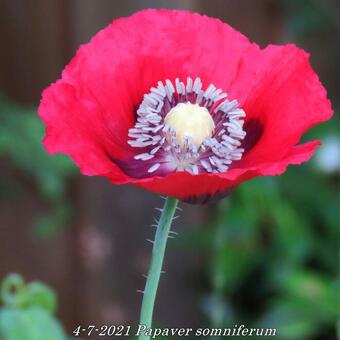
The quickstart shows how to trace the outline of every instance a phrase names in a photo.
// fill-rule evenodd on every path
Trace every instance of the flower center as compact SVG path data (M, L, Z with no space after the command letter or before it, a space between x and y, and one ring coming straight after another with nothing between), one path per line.
M246 134L243 128L245 113L238 105L237 100L229 100L226 93L211 84L203 91L201 79L188 77L186 84L177 78L174 82L167 79L164 84L161 80L144 97L137 111L137 117L134 127L130 128L128 144L132 147L140 150L125 168L133 177L145 177L151 174L163 176L171 172L186 171L194 175L201 173L221 173L227 171L233 162L241 159L244 151L242 144Z
M185 137L191 138L193 143L198 147L200 146L205 139L211 137L215 128L215 124L208 110L204 107L188 102L186 103L179 103L169 111L165 117L164 122L168 125L175 130L177 143L182 147L185 143Z

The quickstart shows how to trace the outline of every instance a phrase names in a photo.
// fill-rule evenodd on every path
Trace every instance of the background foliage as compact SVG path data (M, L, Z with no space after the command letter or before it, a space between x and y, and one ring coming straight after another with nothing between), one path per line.
M0 157L9 161L20 171L21 176L29 179L36 185L43 199L47 201L51 207L48 213L37 218L33 226L35 236L41 238L52 236L57 230L69 218L71 213L70 204L66 195L68 180L75 171L75 167L69 159L62 155L57 155L53 157L48 157L41 142L42 137L44 134L44 126L37 116L36 107L28 108L17 105L4 97L0 96ZM0 181L1 195L3 199L13 196L9 193L14 190L20 190L20 187L13 188L13 186L9 187L8 183L3 177Z
M0 339L11 340L65 340L65 334L62 327L54 317L56 310L56 296L52 289L40 282L31 282L26 284L21 276L17 274L9 274L3 281L1 285L1 298L2 306L0 309Z

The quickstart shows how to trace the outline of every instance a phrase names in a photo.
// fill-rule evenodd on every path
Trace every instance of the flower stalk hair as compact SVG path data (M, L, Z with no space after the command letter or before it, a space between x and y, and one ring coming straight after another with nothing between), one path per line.
M141 321L150 324L152 312L165 246L166 236L177 200L193 203L204 203L227 196L238 185L257 176L278 175L284 173L288 165L305 163L312 155L321 141L311 141L299 144L304 133L313 126L330 118L333 112L324 88L310 65L307 53L291 44L283 46L270 45L263 49L227 24L215 19L186 11L174 10L143 10L129 17L115 20L79 49L75 56L63 71L61 78L44 91L38 112L46 127L44 145L49 154L66 153L71 157L84 175L105 177L114 184L130 184L169 197L157 229L152 258L143 304Z

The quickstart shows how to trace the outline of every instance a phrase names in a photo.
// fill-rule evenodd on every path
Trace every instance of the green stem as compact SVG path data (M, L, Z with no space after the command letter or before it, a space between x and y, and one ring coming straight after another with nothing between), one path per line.
M144 325L148 328L151 328L152 324L152 319L155 300L160 277L167 241L168 238L172 220L178 204L178 200L173 198L166 198L166 199L157 228L151 256L151 262L145 286L140 317L140 325ZM150 339L150 336L144 335L144 333L139 336L139 340L145 340Z

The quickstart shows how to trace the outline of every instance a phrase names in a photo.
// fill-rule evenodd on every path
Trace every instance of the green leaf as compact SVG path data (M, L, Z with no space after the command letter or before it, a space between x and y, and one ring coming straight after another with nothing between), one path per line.
M32 307L25 310L17 310L9 308L2 309L0 312L0 336L2 336L4 340L65 340L65 334L60 324L50 316L51 315L42 309L37 307Z
M55 294L51 288L41 282L32 282L26 285L23 279L19 274L14 273L8 275L3 281L1 285L1 299L5 307L20 308L39 307L43 309L47 312L53 314L56 309L56 298Z
M51 288L40 282L31 282L26 286L25 293L25 297L22 303L22 307L32 307L34 306L42 308L45 311L51 314L54 314L56 309L56 298L55 294Z

